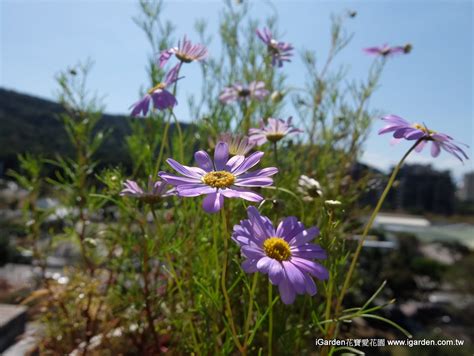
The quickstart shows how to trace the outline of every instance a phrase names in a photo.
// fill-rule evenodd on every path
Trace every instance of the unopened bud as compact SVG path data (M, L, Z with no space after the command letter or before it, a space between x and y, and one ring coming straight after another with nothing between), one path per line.
M279 102L283 99L284 95L285 94L280 91L274 91L271 95L271 99L274 103L278 103Z

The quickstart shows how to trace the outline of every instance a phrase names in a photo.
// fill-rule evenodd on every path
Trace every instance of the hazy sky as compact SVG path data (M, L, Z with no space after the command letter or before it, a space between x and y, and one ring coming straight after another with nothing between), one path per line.
M357 18L347 22L349 31L355 32L355 38L339 58L350 67L350 78L363 78L372 59L363 54L360 48L387 43L396 45L411 42L415 48L411 54L391 59L382 77L381 86L370 102L372 108L399 115L411 121L423 122L435 130L448 133L459 141L469 144L468 154L473 158L473 6L471 1L316 1L275 1L280 18L279 28L284 34L283 39L292 43L299 49L314 49L323 59L328 51L330 15L350 9L358 11ZM145 68L147 57L150 53L145 37L131 19L139 11L135 1L87 0L28 1L0 0L0 86L50 99L55 99L55 85L54 76L58 71L87 58L94 59L95 65L90 80L90 88L105 96L106 110L111 113L127 113L130 105L137 100L140 88L147 83ZM216 33L219 13L222 5L220 1L167 1L164 15L177 25L176 37L188 33L192 39L194 20L205 17L211 31ZM363 160L384 170L398 161L408 147L406 143L391 147L388 136L377 137L376 130L383 125L376 121L367 144ZM432 162L435 167L442 169L452 169L458 179L464 172L473 170L472 159L463 164L444 152L436 159L432 159L427 150L408 159L412 162ZM298 59L283 68L289 75L289 84L302 85L305 75ZM187 65L184 79L188 92L198 90L198 71ZM251 15L264 21L269 9L262 1L254 1ZM287 115L293 114L293 108L289 105ZM186 90L181 101L185 103Z

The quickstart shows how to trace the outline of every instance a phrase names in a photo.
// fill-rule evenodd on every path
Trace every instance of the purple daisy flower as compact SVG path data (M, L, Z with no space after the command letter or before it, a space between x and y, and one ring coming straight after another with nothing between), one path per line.
M363 51L371 55L377 55L387 57L385 56L390 56L403 53L407 54L408 53L412 50L412 46L411 44L407 44L404 46L399 46L391 47L387 44L384 44L383 46L364 48Z
M238 134L225 133L221 133L218 137L216 141L210 143L211 147L215 147L215 142L224 142L228 144L229 150L230 155L241 155L245 156L254 148L255 144L249 141L249 137Z
M225 104L228 104L235 101L240 101L248 99L255 99L259 101L263 100L269 93L269 91L265 89L265 83L261 81L253 81L246 87L238 83L235 84L229 87L225 87L219 98L220 101Z
M257 35L267 46L268 51L272 58L272 65L275 66L282 67L284 62L291 62L292 51L294 48L290 43L280 42L274 39L271 32L268 28L265 28L261 31L257 29L256 32Z
M316 226L308 229L295 217L288 217L282 220L276 229L268 218L261 215L255 207L251 206L247 209L248 219L240 221L240 225L234 225L232 238L241 248L241 253L246 259L242 264L243 270L247 273L259 272L268 275L271 283L279 287L280 296L284 304L292 304L297 294L305 294L314 295L318 292L312 276L320 280L326 280L329 276L327 269L312 259L326 259L326 252L318 245L310 243L319 234L319 230Z
M139 116L141 112L144 117L147 114L150 106L150 102L152 102L154 108L161 110L167 109L177 105L177 101L174 95L165 89L174 83L179 80L178 75L180 64L178 64L170 70L167 74L163 83L159 83L148 91L146 95L140 100L132 105L133 108L131 114L133 116Z
M420 140L420 141L415 149L416 152L421 152L427 143L431 141L431 155L436 158L440 153L442 149L451 154L463 162L463 157L469 159L467 155L459 145L468 146L462 143L455 142L451 136L428 129L426 126L418 123L410 123L402 118L395 115L388 115L381 118L388 123L386 126L379 130L378 135L393 132L394 141L392 142L397 143L402 139L411 140Z
M187 63L204 60L208 54L208 50L204 45L200 44L192 44L185 35L182 42L178 41L178 47L175 47L162 51L158 59L159 68L163 68L170 58L174 55L182 62Z
M177 194L174 188L167 190L167 183L160 181L154 181L150 175L148 181L147 191L143 191L143 190L136 182L131 180L127 180L123 183L125 188L120 192L120 196L128 196L137 198L140 200L150 204L157 203L161 198Z
M199 167L189 167L181 164L172 159L168 159L167 163L183 176L177 176L164 172L160 172L159 175L164 181L176 187L179 196L184 197L194 197L202 195L206 195L203 201L203 207L206 212L210 213L214 213L218 211L223 207L224 201L224 197L229 198L240 198L254 202L260 202L263 197L247 188L252 187L260 187L272 185L273 181L271 177L279 171L274 167L265 168L250 172L246 172L251 168L258 164L264 154L263 152L256 152L248 157L241 155L232 156L229 160L229 148L227 143L219 142L216 146L214 154L214 163L205 151L199 151L195 153L195 159Z
M292 117L289 117L287 121L281 119L273 118L268 118L268 122L266 126L262 119L260 124L260 128L251 128L249 131L249 136L250 142L260 146L268 141L273 142L277 142L284 138L287 135L291 133L299 133L304 131L293 127L292 121Z

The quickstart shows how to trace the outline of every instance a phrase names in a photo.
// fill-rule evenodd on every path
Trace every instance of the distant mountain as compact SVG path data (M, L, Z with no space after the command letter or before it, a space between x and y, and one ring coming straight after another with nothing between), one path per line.
M55 102L24 94L0 88L0 176L4 175L9 168L17 169L17 154L28 152L51 157L58 153L62 155L68 155L72 153L72 149L62 125L57 116L64 111L61 105ZM132 119L128 116L104 114L98 124L98 129L113 128L113 133L107 139L99 150L97 154L102 164L109 165L119 165L130 166L130 158L127 153L125 143L125 138L130 132L129 123Z

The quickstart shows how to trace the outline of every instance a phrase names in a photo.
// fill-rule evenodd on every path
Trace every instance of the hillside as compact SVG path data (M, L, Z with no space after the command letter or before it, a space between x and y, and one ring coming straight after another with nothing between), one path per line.
M69 155L72 149L61 123L57 118L58 114L64 111L61 105L55 102L5 89L0 88L0 176L4 175L9 168L17 169L17 154L27 152L44 155L46 157L52 157L57 153ZM131 161L126 151L125 138L130 133L129 122L131 118L127 116L104 114L98 124L98 129L112 128L113 132L98 152L98 157L104 165L115 165L120 164L127 167Z

